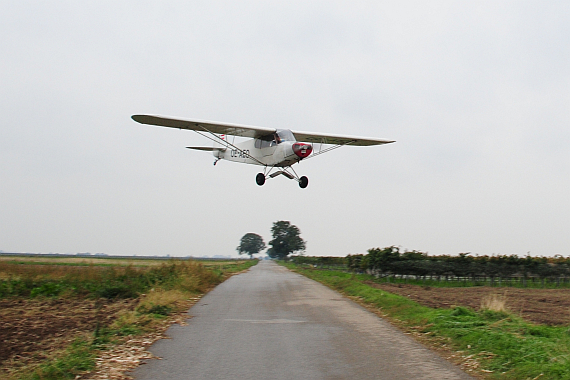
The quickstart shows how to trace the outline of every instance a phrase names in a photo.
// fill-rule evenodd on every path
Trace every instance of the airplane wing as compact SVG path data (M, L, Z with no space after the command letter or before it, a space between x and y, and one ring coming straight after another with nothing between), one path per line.
M222 134L254 138L258 138L270 134L274 133L277 129L241 125L200 120L189 120L151 115L133 115L132 119L140 123L144 124L175 128L192 130L202 132L209 132L218 134Z
M292 131L297 141L302 142L337 145L368 146L386 144L395 142L396 141L382 139L358 137L354 136L342 135L319 133L302 132Z
M133 115L132 119L140 123L144 124L205 132L255 138L263 137L276 132L276 129L218 122L193 119L193 120L182 119L152 115ZM369 146L392 143L392 140L359 137L344 135L292 131L297 141L302 142L337 145Z

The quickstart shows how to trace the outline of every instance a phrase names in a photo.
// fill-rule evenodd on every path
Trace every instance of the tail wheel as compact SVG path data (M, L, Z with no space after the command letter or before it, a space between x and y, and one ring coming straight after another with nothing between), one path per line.
M302 188L306 188L308 185L308 178L305 176L301 176L299 180L299 186Z
M256 177L256 181L257 185L261 186L264 185L266 178L264 174L262 173L258 173Z

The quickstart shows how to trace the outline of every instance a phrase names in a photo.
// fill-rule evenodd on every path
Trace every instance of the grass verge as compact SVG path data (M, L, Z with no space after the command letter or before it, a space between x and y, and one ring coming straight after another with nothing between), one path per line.
M487 309L477 312L469 308L458 306L447 309L434 309L423 306L406 298L367 285L363 282L371 279L368 275L355 275L338 271L309 269L290 263L280 263L291 269L356 299L371 308L423 342L441 351L443 349L448 352L447 358L453 360L480 378L497 379L570 379L570 331L568 327L556 327L532 324L523 320L517 316L504 311L494 311Z

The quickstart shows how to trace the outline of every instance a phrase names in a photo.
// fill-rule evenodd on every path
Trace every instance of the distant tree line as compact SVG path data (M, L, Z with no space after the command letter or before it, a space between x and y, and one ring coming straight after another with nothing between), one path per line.
M329 268L344 268L355 272L372 274L378 277L392 277L439 280L455 280L488 281L492 284L507 279L517 278L526 285L527 280L537 281L566 282L570 279L570 258L565 258L559 255L551 257L533 257L529 255L522 257L516 255L476 256L469 253L461 253L457 255L429 255L423 252L402 250L398 247L391 247L369 249L367 254L352 254L345 257L294 257L293 260L297 263Z

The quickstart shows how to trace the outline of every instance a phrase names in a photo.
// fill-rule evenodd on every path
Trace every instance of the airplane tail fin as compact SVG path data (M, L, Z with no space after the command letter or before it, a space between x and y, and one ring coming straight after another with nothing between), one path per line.
M198 146L190 147L186 147L186 148L195 150L206 151L212 152L212 153L218 160L224 157L224 153L226 150L226 148L222 146L221 147L221 143L219 147L202 147Z
M221 149L225 149L227 148L227 144L225 143L223 143L227 141L227 135L223 134L216 135L219 137L219 140L214 141L213 146L214 148ZM223 140L224 142L220 141Z

